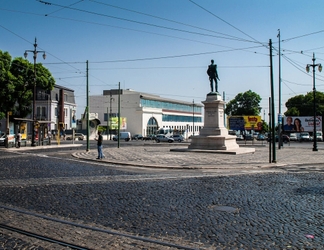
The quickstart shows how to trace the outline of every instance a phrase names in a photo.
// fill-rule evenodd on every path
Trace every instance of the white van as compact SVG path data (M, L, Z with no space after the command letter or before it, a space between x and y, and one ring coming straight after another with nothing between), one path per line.
M131 139L131 133L129 132L120 132L120 140L130 141ZM117 141L118 139L118 135L115 135L113 138L114 141Z
M316 140L319 141L323 141L323 135L322 131L317 131L316 134Z

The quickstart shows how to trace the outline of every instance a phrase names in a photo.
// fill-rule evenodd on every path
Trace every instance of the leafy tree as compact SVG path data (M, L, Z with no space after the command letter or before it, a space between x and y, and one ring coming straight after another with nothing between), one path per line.
M314 99L313 96L313 92L309 92L305 95L298 95L289 99L286 103L287 110L284 114L286 115L284 116L311 116L314 114L313 103ZM318 92L317 90L316 95L316 114L321 116L324 115L324 93L322 92Z
M34 64L20 57L16 58L12 61L10 54L7 52L2 52L0 49L0 104L1 108L0 113L0 119L3 118L8 111L12 111L12 116L18 118L23 118L32 112L32 108L34 85ZM52 90L54 86L55 81L49 70L43 67L41 63L36 63L36 87L45 90Z
M244 115L259 115L261 109L260 105L261 97L253 91L250 90L243 93L239 93L239 94L235 96L235 98L226 104L225 112L227 116Z
M262 126L261 133L264 133L269 131L269 127L267 123L263 120L262 121Z
M4 54L0 49L0 107L1 105L0 114L0 119L4 118L6 114L7 111L11 109L9 108L15 105L15 101L13 97L15 90L14 84L15 80L15 77L10 73L11 58L10 54L8 52L4 52Z

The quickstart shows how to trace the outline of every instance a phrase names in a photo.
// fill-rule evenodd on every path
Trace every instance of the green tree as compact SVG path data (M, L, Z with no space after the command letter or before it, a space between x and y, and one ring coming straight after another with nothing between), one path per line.
M2 52L0 49L0 107L1 105L0 114L0 119L4 118L6 116L6 112L10 110L10 108L14 106L16 100L15 100L13 96L15 91L14 82L15 84L15 77L11 74L10 70L11 62L11 57L9 53L7 52Z
M235 98L226 104L225 112L227 116L244 115L259 115L260 111L261 111L260 102L262 100L260 96L254 92L250 90L243 93L239 93L239 94L235 96Z
M284 114L286 115L284 116L312 116L314 113L313 102L314 104L313 92L309 92L305 95L298 95L289 99L286 103L287 110ZM316 114L320 116L324 116L324 93L322 92L317 91L316 94Z
M263 120L262 121L262 126L261 133L269 132L269 127L267 123Z
M1 108L0 113L0 118L3 118L8 111L12 111L12 117L23 118L32 112L32 107L34 84L34 64L20 57L13 60L8 52L2 52L0 49L0 104ZM44 67L41 63L36 63L36 87L41 88L44 90L52 90L55 84L55 81L49 70Z

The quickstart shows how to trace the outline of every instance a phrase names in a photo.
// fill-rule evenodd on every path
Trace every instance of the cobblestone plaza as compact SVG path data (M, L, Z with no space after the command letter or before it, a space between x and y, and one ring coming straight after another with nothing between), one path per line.
M75 243L87 249L323 249L324 227L321 222L323 218L323 180L322 151L314 152L300 148L286 148L278 152L278 164L267 164L267 148L256 148L255 154L237 155L219 155L204 153L191 153L171 152L165 147L147 147L143 146L118 149L105 148L106 161L93 160L96 151L85 153L80 151L47 153L19 151L0 151L0 215L1 223ZM59 246L13 233L0 228L0 249L68 249ZM147 158L155 159L147 163L156 167L145 168L145 162ZM127 158L132 166L118 165L117 161L125 163ZM146 152L148 156L144 157L141 152ZM71 157L72 152L77 158Z

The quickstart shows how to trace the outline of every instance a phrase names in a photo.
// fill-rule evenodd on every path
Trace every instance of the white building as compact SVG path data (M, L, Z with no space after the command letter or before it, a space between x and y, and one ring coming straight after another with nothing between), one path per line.
M171 133L182 134L186 137L195 134L199 134L199 131L203 125L202 111L203 105L195 103L163 98L157 95L148 94L126 89L120 89L120 105L118 109L119 89L113 89L109 90L104 90L103 95L89 96L90 112L97 113L102 126L109 126L111 134L116 134L116 126L113 125L118 117L118 111L120 108L120 127L121 131L129 131L132 135L137 134L141 134L145 136L152 134L156 134L157 131L163 129L166 131L170 130Z

